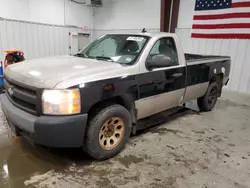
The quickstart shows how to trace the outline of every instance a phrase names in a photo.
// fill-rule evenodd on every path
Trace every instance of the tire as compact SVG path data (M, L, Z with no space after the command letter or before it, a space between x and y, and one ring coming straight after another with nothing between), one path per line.
M217 101L219 94L219 88L217 83L215 82L214 82L209 85L207 90L204 96L199 98L198 98L197 102L198 106L199 107L201 111L206 111L204 112L211 111L213 109Z
M131 134L132 120L131 116L127 109L120 105L111 105L103 109L92 118L89 122L86 132L86 136L84 142L84 147L87 153L92 157L97 160L104 160L113 157L119 153L124 147Z

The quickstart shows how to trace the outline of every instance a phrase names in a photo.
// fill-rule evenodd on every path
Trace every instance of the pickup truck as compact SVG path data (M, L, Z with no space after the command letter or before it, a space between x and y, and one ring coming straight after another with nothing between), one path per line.
M199 107L202 111L211 111L222 91L222 87L228 83L231 60L228 56L210 56L190 54L184 54L177 35L168 33L149 33L145 32L137 34L107 34L97 39L73 56L64 56L27 60L20 63L8 66L5 72L5 91L0 97L2 109L12 131L18 136L23 136L34 143L50 147L81 147L91 156L98 160L108 159L119 153L124 147L131 134L135 134L139 124L155 114L172 109L183 104L188 101L196 99Z

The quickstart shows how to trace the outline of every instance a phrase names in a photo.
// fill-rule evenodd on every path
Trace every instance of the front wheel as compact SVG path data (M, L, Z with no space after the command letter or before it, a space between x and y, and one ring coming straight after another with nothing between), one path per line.
M214 82L209 85L207 90L204 96L199 98L198 98L197 102L198 106L200 109L200 110L205 111L211 111L215 105L217 101L217 99L219 95L219 88L217 84L217 83Z
M132 124L132 119L130 114L127 109L120 105L113 105L103 109L92 118L89 123L86 134L85 143L85 148L88 154L94 158L98 160L104 160L115 156L122 150L130 136Z

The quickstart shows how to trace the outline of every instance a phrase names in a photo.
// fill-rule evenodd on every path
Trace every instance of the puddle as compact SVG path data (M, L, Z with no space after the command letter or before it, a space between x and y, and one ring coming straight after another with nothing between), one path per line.
M137 157L133 155L127 155L123 157L119 156L117 156L114 160L118 161L119 163L123 165L127 168L130 168L128 167L132 164L136 164L144 161L144 158L140 157Z
M75 149L53 149L51 150L48 148L33 145L23 138L11 139L8 132L4 134L0 134L0 187L3 188L21 188L25 187L23 182L31 177L38 175L43 174L51 170L62 171L72 164L73 162L77 162L77 164L85 164L90 161L89 157L81 150ZM0 127L4 125L0 125Z
M164 128L157 128L159 129L154 129L149 132L154 133L158 133L160 135L164 135L169 132L170 133L177 135L179 133L184 133L181 131L172 129Z
M19 188L24 187L23 182L31 176L41 174L46 172L52 169L62 169L66 165L70 163L65 159L57 157L44 149L39 147L35 147L23 139L19 139L13 144L0 147L0 180L8 187ZM0 182L0 187L2 187L1 184Z
M197 134L205 134L205 131L193 130L191 131Z

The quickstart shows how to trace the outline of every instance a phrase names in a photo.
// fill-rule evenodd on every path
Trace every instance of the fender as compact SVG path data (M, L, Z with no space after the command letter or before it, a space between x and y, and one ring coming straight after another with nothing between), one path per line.
M99 103L101 103L109 101L117 102L119 103L128 109L134 119L136 117L135 108L135 102L138 98L138 90L137 83L134 75L124 78L120 77L92 82L88 83L82 88L80 88L81 100L82 113L88 113L91 108Z

